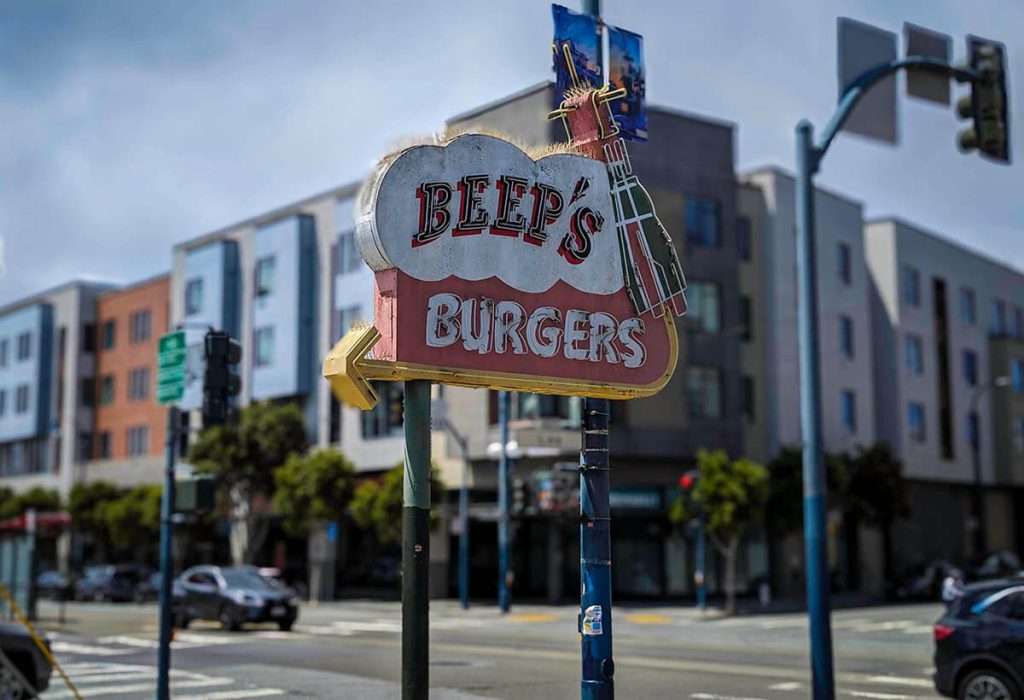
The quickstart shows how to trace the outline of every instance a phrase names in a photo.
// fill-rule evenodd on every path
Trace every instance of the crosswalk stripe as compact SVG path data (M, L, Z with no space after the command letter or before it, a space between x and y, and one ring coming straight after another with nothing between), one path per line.
M867 682L881 684L905 685L906 686L927 688L929 689L933 688L933 681L922 678L916 678L900 676L874 675L867 678Z
M283 695L285 691L280 689L268 688L262 689L233 690L194 695L176 696L176 700L240 700L250 698L276 696Z
M901 694L885 693L871 691L851 690L845 692L855 697L867 698L870 700L917 700L915 696Z
M115 697L119 694L146 692L156 690L156 682L147 682L134 684L98 686L80 690L79 694L83 697ZM233 679L208 677L203 679L172 681L171 686L172 690L184 688L197 688L231 684L235 682ZM55 700L74 697L70 690L44 694L45 700Z
M136 653L135 649L117 649L105 646L100 646L67 642L59 641L51 642L51 651L58 654L62 653L97 656L115 656Z

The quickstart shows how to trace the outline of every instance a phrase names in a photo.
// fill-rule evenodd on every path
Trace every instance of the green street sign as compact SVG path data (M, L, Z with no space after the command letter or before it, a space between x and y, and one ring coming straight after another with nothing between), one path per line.
M185 331L176 331L164 335L160 338L158 346L157 401L162 404L172 403L181 400L184 392L186 373L187 350L185 344Z

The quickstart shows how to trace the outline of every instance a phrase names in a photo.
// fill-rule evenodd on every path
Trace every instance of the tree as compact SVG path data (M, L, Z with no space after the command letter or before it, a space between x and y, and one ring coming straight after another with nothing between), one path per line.
M17 515L21 512L16 510L17 504L17 498L14 491L10 488L5 486L0 486L0 520L4 520Z
M142 550L155 541L160 531L160 526L162 487L157 485L144 485L135 487L124 492L118 497L106 501L98 506L97 511L102 520L111 543L116 547L127 550L131 550L136 558L141 558Z
M252 563L264 542L269 530L268 514L253 507L256 498L271 498L274 485L273 471L283 465L291 455L305 453L308 443L302 414L297 405L262 402L242 408L237 425L219 425L204 430L190 452L189 459L200 470L214 474L230 505L232 558L236 564Z
M69 493L68 510L72 520L71 526L76 534L90 536L96 548L98 560L105 560L110 542L109 531L102 511L105 504L122 496L124 491L113 483L105 481L97 481L89 483L79 483L74 485Z
M746 459L731 460L723 450L710 451L702 449L697 453L697 466L699 474L690 499L678 499L673 503L669 513L670 521L676 524L688 522L699 514L703 519L706 532L710 540L726 561L725 591L726 595L726 612L731 615L735 606L735 578L736 560L739 544L747 528L762 519L768 496L768 470L761 465Z
M902 475L902 462L893 454L889 444L882 442L866 448L861 447L851 456L847 458L849 481L846 497L847 528L854 531L860 522L879 528L882 534L883 552L883 574L886 581L890 580L892 555L891 532L896 519L909 515L909 507L905 484Z
M41 512L47 512L60 511L62 507L62 501L58 491L39 486L35 486L19 494L6 487L0 487L0 520L18 516L31 508Z
M789 446L782 448L777 456L768 464L769 482L769 494L765 509L766 515L765 525L769 535L775 537L783 536L799 530L803 527L803 456L800 447ZM842 499L848 486L847 464L844 455L825 454L827 486L830 501L836 503Z
M311 524L317 521L338 521L343 518L352 496L355 470L352 464L337 450L320 449L304 457L297 454L291 455L284 465L274 471L275 492L273 498L276 512L282 516L285 530L293 535L307 534Z
M355 490L350 507L350 512L355 522L362 527L372 531L381 544L395 544L401 542L403 497L404 462L385 472L379 481L369 480L362 482ZM436 527L439 521L434 506L440 501L442 486L439 480L437 469L432 466L430 480L431 507L430 520L432 529Z

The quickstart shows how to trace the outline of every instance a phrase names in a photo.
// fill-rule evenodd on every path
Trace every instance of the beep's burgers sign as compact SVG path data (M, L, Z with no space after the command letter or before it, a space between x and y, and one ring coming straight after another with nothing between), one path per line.
M673 318L685 311L683 275L672 244L657 219L648 194L632 174L621 139L604 149L605 161L568 149L535 159L515 145L492 135L466 134L443 144L409 147L382 165L361 191L356 233L357 248L376 276L374 327L351 331L325 360L324 371L342 399L367 409L376 400L365 379L425 379L467 386L610 398L629 398L653 394L666 384L676 365L677 339Z

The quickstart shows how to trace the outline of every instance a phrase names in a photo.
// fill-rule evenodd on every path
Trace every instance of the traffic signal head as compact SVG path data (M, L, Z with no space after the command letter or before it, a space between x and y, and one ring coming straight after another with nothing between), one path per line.
M972 125L959 133L958 142L962 151L976 150L993 160L1009 163L1009 105L1006 84L1006 48L1000 43L973 36L968 36L968 64L979 75L971 84L971 93L958 100L957 109L959 117L972 120Z
M227 421L230 407L230 398L238 394L241 388L240 379L234 367L241 359L241 346L224 331L209 331L205 337L205 368L203 390L203 405L202 410L204 427L216 424L222 424Z
M691 492L696 485L700 474L694 469L683 474L679 479L679 487L684 491Z

